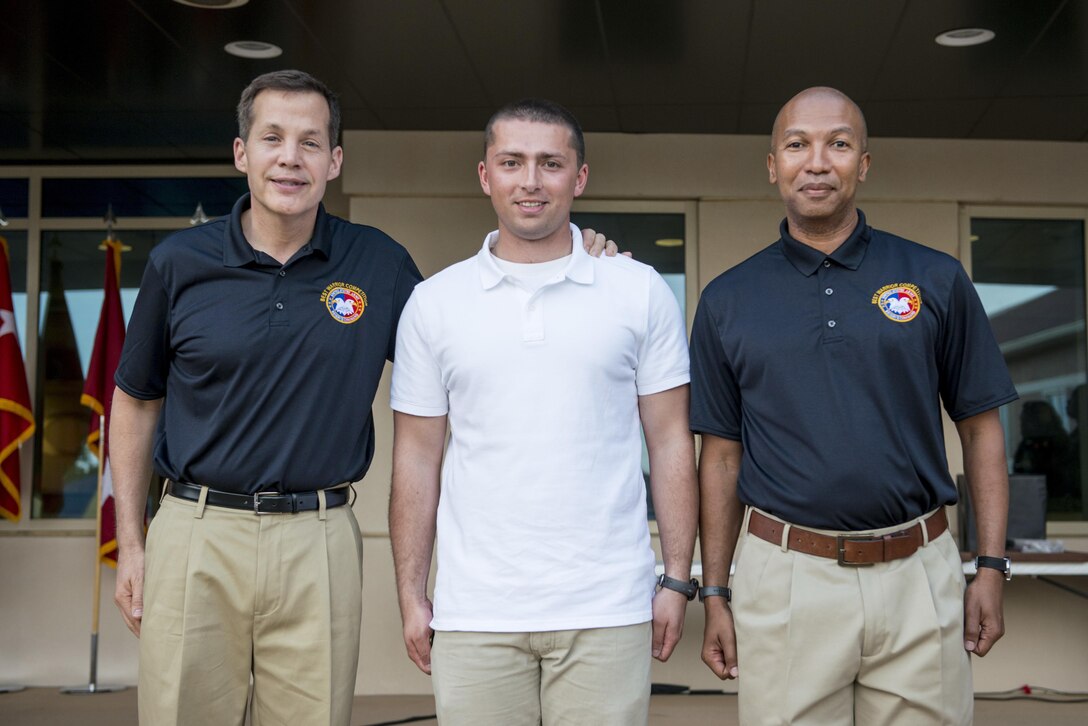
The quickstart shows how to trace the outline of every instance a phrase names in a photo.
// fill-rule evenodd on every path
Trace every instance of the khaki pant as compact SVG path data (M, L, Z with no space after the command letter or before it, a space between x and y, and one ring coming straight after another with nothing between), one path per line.
M432 679L439 723L443 726L633 726L647 725L650 691L651 623L621 627L526 633L436 632L432 649Z
M145 726L240 726L244 721L252 676L252 726L347 726L350 720L358 658L361 605L361 539L350 506L293 514L256 515L246 511L212 507L167 496L151 525L146 550L144 614L140 642L139 699L140 722Z
M869 567L843 567L831 559L796 553L745 533L733 583L733 610L737 633L740 676L739 709L741 724L780 724L914 726L972 723L973 689L969 658L963 646L963 603L964 581L958 549L948 531L910 557ZM882 535L905 528L900 526L872 532Z

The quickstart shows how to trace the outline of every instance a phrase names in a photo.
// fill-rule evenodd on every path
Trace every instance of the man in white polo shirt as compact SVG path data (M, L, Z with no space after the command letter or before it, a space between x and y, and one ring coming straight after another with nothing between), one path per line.
M411 659L433 678L439 721L446 725L507 726L565 723L629 726L647 723L651 656L665 661L680 638L687 603L697 587L689 581L698 510L693 441L687 426L689 372L685 328L676 298L654 269L625 257L593 258L584 252L569 217L573 199L583 192L588 176L581 129L569 111L547 101L527 100L502 108L492 117L485 134L485 159L478 167L481 186L495 207L499 223L476 256L443 271L417 286L400 319L392 386L395 432L390 525L405 643ZM656 589L640 459L640 420L650 456L650 475L666 576ZM438 565L433 608L426 589L437 531ZM451 437L443 466L448 418Z

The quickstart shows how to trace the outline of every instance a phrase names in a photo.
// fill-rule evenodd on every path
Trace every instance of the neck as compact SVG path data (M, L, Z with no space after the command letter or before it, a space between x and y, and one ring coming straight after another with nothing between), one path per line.
M491 252L503 260L518 263L537 263L548 262L572 254L573 244L569 224L563 226L547 237L535 240L528 240L518 237L500 224L498 239Z
M255 249L272 257L283 265L296 253L307 244L312 236L316 220L317 210L300 218L285 219L273 215L261 214L252 208L243 212L241 220L242 230L247 242Z
M849 238L859 221L855 207L851 206L842 216L827 220L799 218L787 211L787 220L790 233L797 241L814 248L826 254L831 254Z

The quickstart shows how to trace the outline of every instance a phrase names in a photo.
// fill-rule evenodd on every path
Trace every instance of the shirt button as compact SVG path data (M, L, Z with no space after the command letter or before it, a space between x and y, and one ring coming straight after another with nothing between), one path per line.
M828 327L833 329L836 325L836 321L835 320L832 320L828 321Z
M276 302L275 306L277 310L283 310L284 306L282 302Z
M823 263L823 267L828 268L831 266L831 262L829 260L825 260Z
M833 294L833 288L829 288L831 287L825 289L825 294L830 296L831 295Z
M286 276L286 271L284 270L280 270L279 273L279 275L281 278Z

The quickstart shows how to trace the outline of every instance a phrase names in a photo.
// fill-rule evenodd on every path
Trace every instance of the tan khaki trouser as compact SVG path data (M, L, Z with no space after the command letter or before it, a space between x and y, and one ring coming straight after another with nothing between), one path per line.
M443 726L640 726L648 723L652 624L644 623L621 627L528 633L436 632L432 652L432 679L439 723Z
M740 676L739 711L741 724L780 724L914 726L972 723L973 689L969 658L963 646L963 603L964 581L958 548L947 531L910 557L869 567L842 567L833 559L794 553L745 533L733 583L733 610L737 633ZM905 528L900 526L871 532L882 535ZM826 534L840 534L829 530L814 530Z
M252 726L348 726L357 671L361 605L361 538L350 506L318 511L260 516L241 510L209 507L167 496L151 525L146 549L144 614L140 642L139 699L140 722L145 726L230 726L243 724L252 674Z

